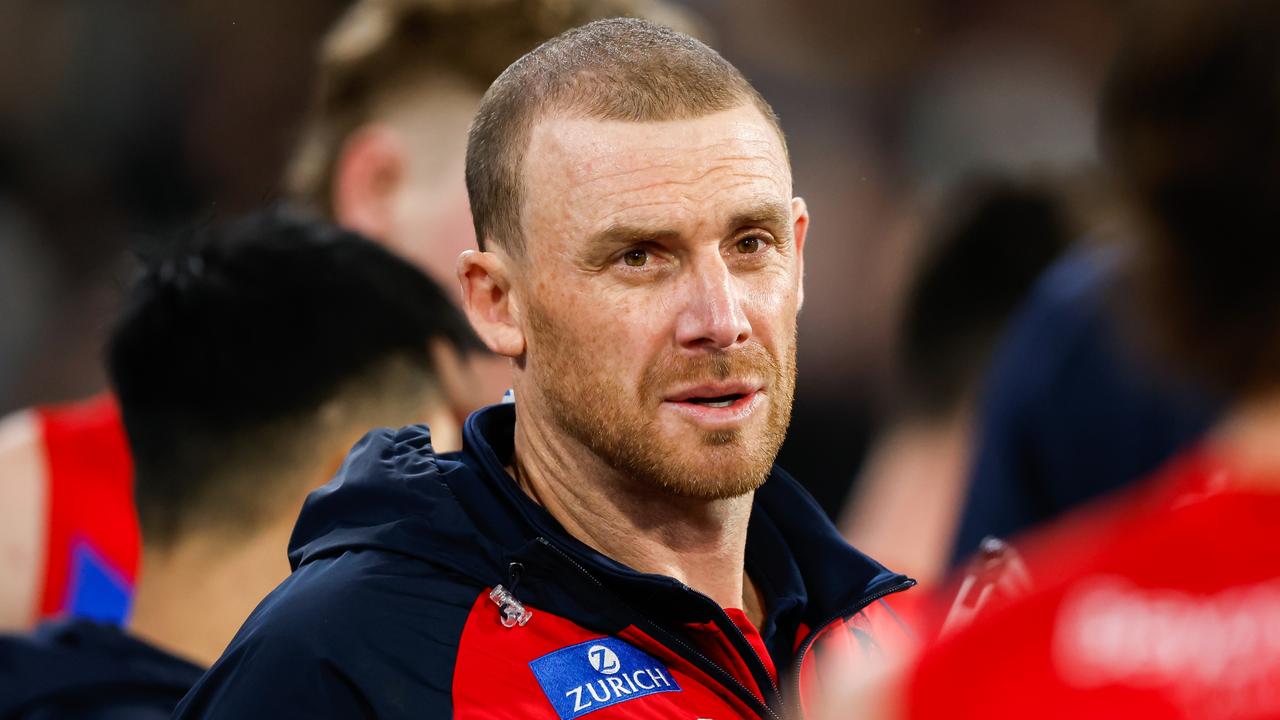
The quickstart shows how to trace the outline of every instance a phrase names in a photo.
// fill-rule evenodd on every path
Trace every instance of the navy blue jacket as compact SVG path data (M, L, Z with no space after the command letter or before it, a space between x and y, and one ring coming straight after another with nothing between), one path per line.
M953 563L963 562L987 535L1007 537L1056 517L1074 507L1150 474L1185 446L1195 441L1216 418L1216 405L1200 393L1175 381L1164 368L1155 367L1135 349L1114 311L1115 294L1120 286L1126 256L1112 248L1089 248L1064 257L1048 269L1011 325L992 363L980 407L977 456L953 554Z
M124 633L120 628L81 618L46 622L29 635L0 636L0 718L6 720L159 720L170 717L179 700L202 675L205 669L153 647Z
M464 426L464 451L436 457L425 426L371 432L355 447L334 480L307 498L290 543L291 576L259 605L221 658L181 704L179 718L350 718L523 717L573 718L600 710L594 718L670 716L672 708L704 709L708 717L770 717L795 698L812 671L799 669L815 638L849 632L871 659L904 632L877 599L914 584L847 546L803 488L778 469L757 493L748 531L747 568L767 607L767 619L758 634L703 595L669 577L639 573L594 551L568 534L545 510L529 499L504 470L513 453L515 406L500 404L475 413ZM504 608L532 612L526 624L503 625ZM513 593L509 600L489 598L498 585Z

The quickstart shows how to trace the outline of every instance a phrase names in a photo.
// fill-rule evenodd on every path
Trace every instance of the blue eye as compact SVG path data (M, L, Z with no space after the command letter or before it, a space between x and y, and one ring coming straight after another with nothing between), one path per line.
M623 259L628 266L635 267L641 267L647 264L648 258L648 252L641 248L636 248L624 252Z

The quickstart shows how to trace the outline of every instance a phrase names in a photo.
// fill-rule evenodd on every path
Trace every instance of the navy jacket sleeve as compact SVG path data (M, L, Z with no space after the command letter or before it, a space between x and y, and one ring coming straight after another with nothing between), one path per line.
M305 645L292 639L251 634L237 641L181 702L175 714L175 718L377 718L371 705L362 692L341 669L313 655Z
M478 590L451 578L447 573L415 570L392 554L373 551L356 551L322 562L303 565L261 603L222 656L179 704L175 717L185 719L279 720L286 717L329 718L370 718L449 717L452 712L452 676L461 634Z

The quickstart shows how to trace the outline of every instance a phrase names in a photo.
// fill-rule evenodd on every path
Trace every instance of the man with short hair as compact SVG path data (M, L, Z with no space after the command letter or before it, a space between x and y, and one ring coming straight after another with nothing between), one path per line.
M365 234L418 265L461 302L455 269L458 254L476 245L464 177L467 131L485 90L509 64L545 40L591 20L620 16L643 17L685 31L697 25L689 14L661 0L484 0L476 3L445 0L363 0L354 4L326 36L320 53L316 94L286 176L292 201L329 219ZM472 411L497 401L511 384L508 363L482 353L462 358L437 347L437 363L444 372L444 388L460 422ZM460 449L437 436L435 444L441 450Z
M616 16L646 17L680 29L693 26L689 16L659 0L484 0L476 3L447 0L360 0L328 32L319 53L316 93L287 173L287 187L294 202L377 240L420 266L458 299L454 266L458 254L475 246L463 172L467 130L486 89L511 62L554 35L592 20Z
M448 432L450 419L427 348L432 339L464 346L477 342L444 293L415 267L355 234L271 212L204 234L150 267L139 280L111 338L108 363L136 466L135 496L143 533L142 571L127 631L86 619L52 620L28 637L0 637L0 716L7 718L168 717L179 700L220 653L253 607L289 570L284 550L303 497L330 478L353 443L371 427L428 420Z
M223 656L180 706L178 717L548 717L776 717L800 709L819 679L814 657L853 654L873 664L906 638L881 598L914 584L849 547L799 484L771 465L788 425L795 378L795 344L808 216L803 200L793 197L786 146L772 110L735 68L698 41L641 20L594 22L549 41L509 67L486 94L470 134L466 177L482 251L464 253L458 264L467 314L489 349L513 360L516 403L483 409L467 421L461 453L436 455L425 427L371 433L355 450L334 482L308 499L292 539L293 574L259 606Z

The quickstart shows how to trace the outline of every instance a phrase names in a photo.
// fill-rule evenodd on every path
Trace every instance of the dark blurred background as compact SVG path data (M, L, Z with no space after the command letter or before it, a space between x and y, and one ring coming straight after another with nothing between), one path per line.
M1017 176L1053 186L1083 218L1097 218L1093 104L1117 34L1117 4L1095 0L899 0L889 3L866 0L687 0L712 30L712 42L754 82L779 113L791 145L797 192L807 199L813 216L800 339L800 375L794 422L780 462L808 485L829 513L837 514L879 428L901 408L898 330L908 279L929 245L942 198L975 174ZM222 0L3 0L0 11L0 253L0 411L84 397L104 387L100 347L128 274L127 247L161 228L227 216L273 200L309 94L316 42L348 3L337 0L282 2ZM972 293L988 291L976 280Z

